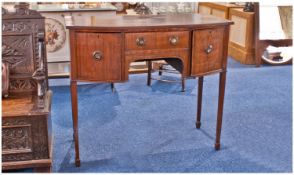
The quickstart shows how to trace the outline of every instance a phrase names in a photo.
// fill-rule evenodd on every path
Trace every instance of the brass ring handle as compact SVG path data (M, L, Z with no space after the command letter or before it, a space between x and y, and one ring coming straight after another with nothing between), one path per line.
M100 51L94 51L92 55L93 59L97 60L98 61L102 59L103 57L103 53Z
M171 36L169 39L170 44L172 45L176 45L178 43L179 39L179 37L177 36Z
M146 42L145 38L141 37L138 37L136 40L137 47L138 46L143 46L147 43Z
M209 45L208 46L205 50L206 53L209 54L213 51L213 46L211 44Z

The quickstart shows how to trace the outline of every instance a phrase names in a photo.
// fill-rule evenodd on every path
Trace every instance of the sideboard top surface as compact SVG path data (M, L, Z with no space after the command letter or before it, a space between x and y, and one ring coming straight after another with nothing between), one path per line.
M190 14L168 14L166 15L151 15L147 16L131 15L118 16L102 17L101 18L97 16L96 17L92 16L90 20L74 20L72 24L67 26L68 29L104 29L108 28L117 29L125 29L152 28L158 28L175 27L177 28L182 27L187 28L191 27L193 28L209 26L220 25L229 25L234 23L231 21L210 15Z

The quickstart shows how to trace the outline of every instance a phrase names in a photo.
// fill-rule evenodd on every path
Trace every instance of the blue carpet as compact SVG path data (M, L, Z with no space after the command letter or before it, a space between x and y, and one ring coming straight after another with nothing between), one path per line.
M214 145L218 90L218 75L207 76L204 80L204 86L202 118L202 125L200 130L195 129L195 125L197 90L197 79L190 79L186 81L187 85L186 92L182 93L180 83L168 83L153 81L151 87L146 86L146 74L130 75L130 81L126 83L115 83L116 93L112 93L109 84L88 84L80 85L78 89L79 107L79 127L81 166L77 169L74 165L74 151L71 112L70 90L68 86L53 86L52 118L54 135L53 172L60 172L292 172L292 66L263 66L258 69L254 66L242 65L230 59L228 65L227 84L225 100L223 126L221 140L222 146L220 151L214 151Z

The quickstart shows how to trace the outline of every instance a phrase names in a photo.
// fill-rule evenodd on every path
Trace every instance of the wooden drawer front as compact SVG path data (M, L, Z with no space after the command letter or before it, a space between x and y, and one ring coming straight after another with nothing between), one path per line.
M183 48L188 48L189 46L189 32L187 31L183 31L179 32L155 32L135 33L130 33L126 34L126 50L139 50L158 49L162 49Z
M117 81L121 80L121 34L92 33L76 33L76 51L77 73L78 79L84 80L103 81Z
M215 29L210 29L198 30L194 31L193 36L193 43L192 60L191 75L195 75L204 74L213 71L218 70L222 68L223 54L223 50L224 28L213 28Z

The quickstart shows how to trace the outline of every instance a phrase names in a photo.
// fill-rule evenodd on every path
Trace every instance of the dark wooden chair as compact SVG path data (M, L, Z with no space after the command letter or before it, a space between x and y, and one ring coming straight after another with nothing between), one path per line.
M48 88L47 69L46 62L46 52L44 43L45 27L44 18L38 12L28 9L28 3L21 3L15 6L15 12L10 12L2 7L2 71L6 72L5 76L6 78L2 80L5 85L1 91L5 90L5 96L2 100L2 171L10 171L15 169L32 168L36 171L47 172L51 170L52 158L51 159L52 147L51 120L50 116L51 100L52 93Z

